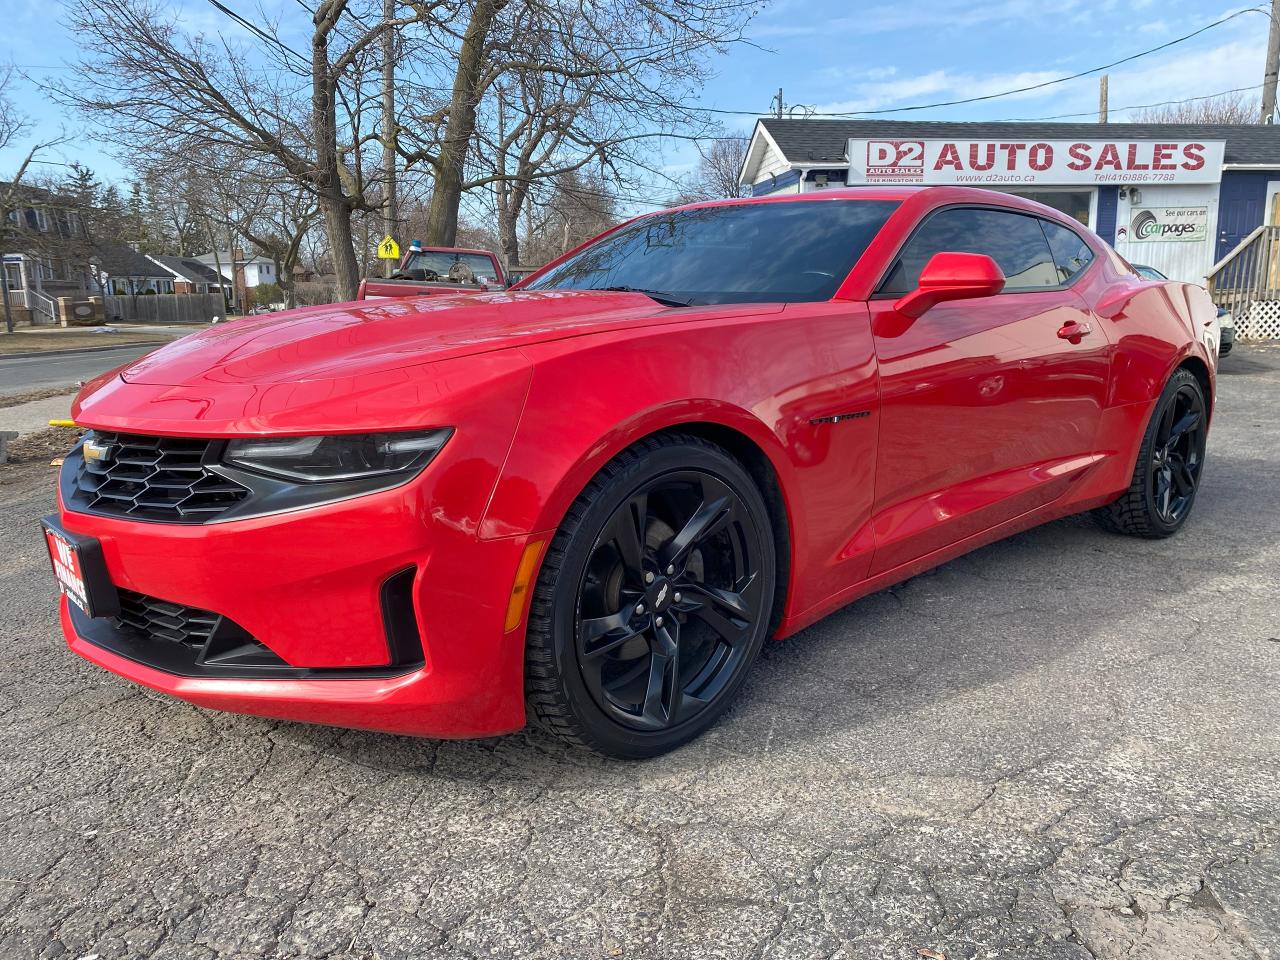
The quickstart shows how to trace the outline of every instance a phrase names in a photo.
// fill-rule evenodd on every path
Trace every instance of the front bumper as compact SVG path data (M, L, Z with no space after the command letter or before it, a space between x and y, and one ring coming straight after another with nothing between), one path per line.
M481 540L473 532L433 517L421 483L312 509L219 524L187 525L140 522L60 510L60 523L70 532L98 538L111 582L126 590L217 613L235 622L295 671L290 677L192 676L164 668L163 661L119 643L93 642L104 621L87 621L62 599L62 628L72 651L136 682L202 706L269 717L433 737L487 736L516 730L524 724L523 629L503 632L512 586L528 536ZM423 653L416 663L397 666L382 608L381 591L388 578L407 569L415 570L410 598Z

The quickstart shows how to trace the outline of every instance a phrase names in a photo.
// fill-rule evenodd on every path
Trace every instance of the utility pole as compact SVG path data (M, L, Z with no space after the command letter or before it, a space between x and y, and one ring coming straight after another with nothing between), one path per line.
M1269 124L1274 122L1277 99L1277 80L1280 73L1280 0L1272 0L1271 7L1269 37L1265 64L1260 123Z
M1103 124L1108 123L1108 91L1109 75L1105 74L1100 77L1099 98L1099 110L1098 123Z
M775 106L775 117L778 119L782 119L784 110L783 89L779 88L776 96L772 102L771 100L771 106Z
M395 0L383 0L383 20L386 25L382 39L382 161L385 186L385 199L383 211L384 235L394 237L398 230L398 206L396 172L396 150L397 130L394 93L395 73L395 32L389 26L395 15ZM396 265L392 260L384 260L384 276L390 277Z

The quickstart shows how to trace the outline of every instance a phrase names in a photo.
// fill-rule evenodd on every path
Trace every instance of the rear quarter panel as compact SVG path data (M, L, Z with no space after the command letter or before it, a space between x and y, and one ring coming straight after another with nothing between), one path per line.
M1093 308L1112 345L1113 359L1108 406L1154 403L1175 368L1190 358L1200 361L1208 372L1212 394L1218 358L1210 350L1208 333L1214 322L1217 312L1206 290L1198 285L1171 281L1148 281L1114 270L1109 263L1103 263L1103 269L1092 271L1078 289Z

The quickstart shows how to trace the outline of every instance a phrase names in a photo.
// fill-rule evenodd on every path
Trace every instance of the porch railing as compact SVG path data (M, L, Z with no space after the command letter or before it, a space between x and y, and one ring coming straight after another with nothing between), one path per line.
M54 300L41 292L31 289L25 290L26 298L26 305L33 315L33 324L37 315L42 315L41 323L56 323L58 318L57 306Z
M58 317L56 304L54 300L41 292L28 288L10 289L9 298L11 306L27 308L32 315L32 322L42 324L55 323Z
M1239 322L1247 318L1253 304L1262 301L1280 300L1280 225L1257 227L1221 260L1212 267L1207 277L1208 288L1214 302Z

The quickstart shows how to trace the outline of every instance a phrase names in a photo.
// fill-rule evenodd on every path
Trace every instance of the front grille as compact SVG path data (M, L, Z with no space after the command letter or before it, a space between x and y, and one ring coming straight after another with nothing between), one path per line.
M197 608L184 606L119 588L120 613L113 619L117 627L133 630L152 640L180 643L196 649L204 648L222 618L218 614Z
M80 511L149 520L183 523L202 523L212 519L249 496L251 490L208 469L210 447L223 441L194 438L175 438L96 431L87 437L108 450L103 459L78 458L70 507Z

